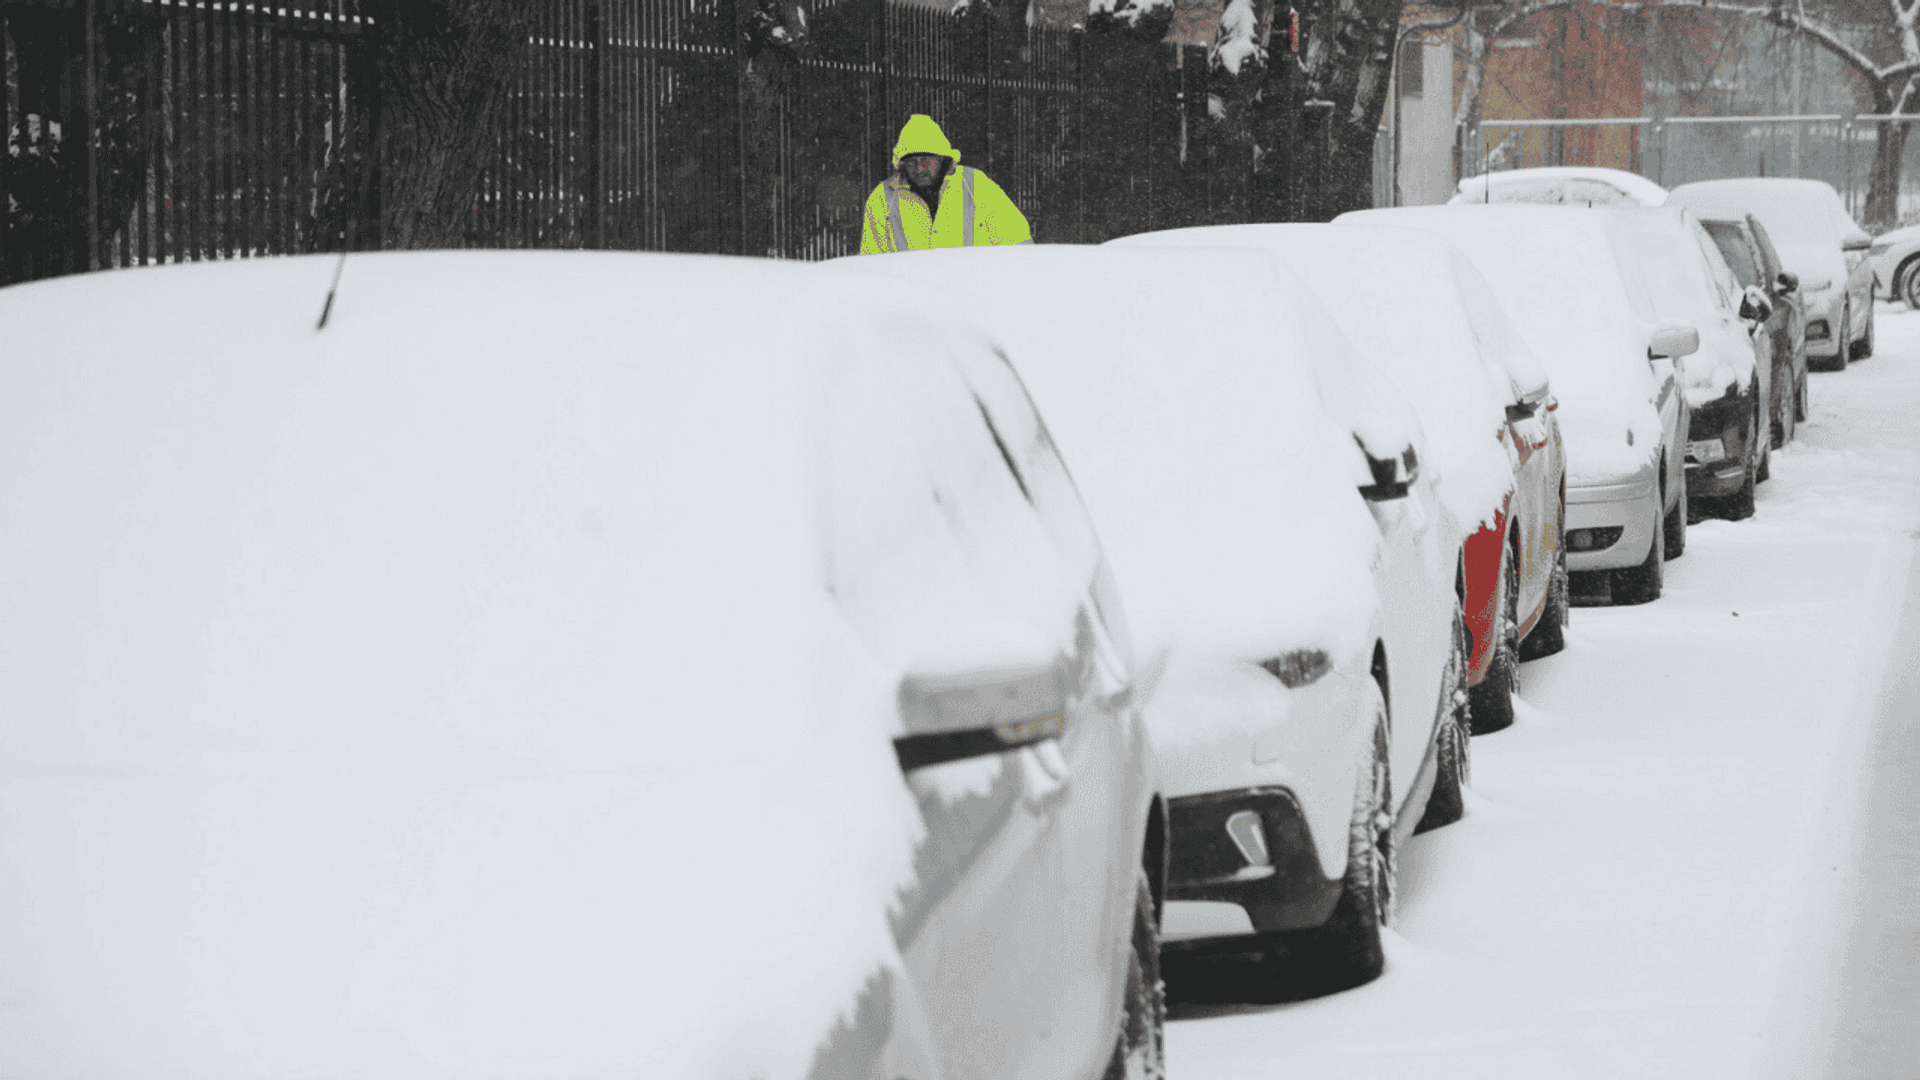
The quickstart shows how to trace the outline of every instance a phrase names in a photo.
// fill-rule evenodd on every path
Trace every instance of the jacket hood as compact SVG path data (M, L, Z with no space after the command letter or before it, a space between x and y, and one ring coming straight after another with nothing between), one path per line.
M931 117L925 114L913 114L903 128L893 151L893 165L897 167L904 156L914 153L932 153L948 157L957 165L962 154L954 148L941 128Z

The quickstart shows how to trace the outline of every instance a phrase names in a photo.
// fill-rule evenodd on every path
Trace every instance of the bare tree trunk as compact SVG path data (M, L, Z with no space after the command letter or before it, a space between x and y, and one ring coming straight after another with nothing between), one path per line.
M504 117L508 88L526 45L534 6L515 0L389 0L385 10L380 87L381 126L379 152L383 164L382 235L385 247L407 249L463 246L471 210Z
M1305 212L1308 219L1326 220L1346 211L1372 207L1374 143L1389 88L1394 45L1402 8L1401 0L1309 0L1303 68L1309 101L1324 102L1310 110L1323 130L1312 134L1325 136L1326 166L1316 190L1309 192Z
M1879 233L1898 224L1899 212L1898 203L1899 187L1904 161L1904 149L1910 130L1910 123L1883 121L1877 124L1876 148L1862 224L1871 232ZM1907 113L1917 90L1914 81L1908 80L1896 108L1889 107L1892 99L1889 86L1875 86L1875 111L1883 113Z

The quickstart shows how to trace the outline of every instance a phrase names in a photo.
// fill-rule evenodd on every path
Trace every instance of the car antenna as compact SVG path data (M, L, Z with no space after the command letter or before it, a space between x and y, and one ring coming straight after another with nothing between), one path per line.
M323 330L327 325L348 252L342 251L334 271L331 283L316 328L316 332Z

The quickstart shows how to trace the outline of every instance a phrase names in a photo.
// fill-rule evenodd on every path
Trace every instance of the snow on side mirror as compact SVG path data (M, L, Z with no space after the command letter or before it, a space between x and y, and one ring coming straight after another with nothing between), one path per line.
M1865 251L1869 250L1872 244L1871 238L1865 233L1856 229L1848 231L1842 238L1842 250L1848 252Z
M1407 445L1396 455L1382 457L1375 454L1357 435L1356 439L1366 456L1373 483L1358 487L1361 494L1367 501L1379 502L1405 498L1419 475L1419 463L1417 453L1411 444Z
M898 702L906 733L893 741L902 771L995 754L1056 738L1066 730L1065 706L1076 685L1070 658L1049 647L1026 627L1000 620L974 620L951 630L936 650L917 659L899 685Z
M1749 285L1744 288L1739 313L1741 318L1755 322L1765 322L1773 314L1773 305L1762 290L1755 286Z
M1693 325L1683 320L1667 319L1656 325L1650 335L1648 345L1648 360L1662 358L1677 358L1693 354L1699 350L1699 333Z

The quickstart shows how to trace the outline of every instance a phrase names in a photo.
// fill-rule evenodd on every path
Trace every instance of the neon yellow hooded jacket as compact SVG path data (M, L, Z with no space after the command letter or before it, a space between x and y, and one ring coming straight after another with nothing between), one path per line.
M903 128L892 154L896 172L875 188L866 201L860 253L869 254L951 247L1029 243L1032 239L1029 222L1003 189L979 170L958 165L961 155L929 115L914 114ZM925 200L915 193L898 169L903 156L915 153L934 153L948 158L954 163L942 181L938 201L937 221Z

